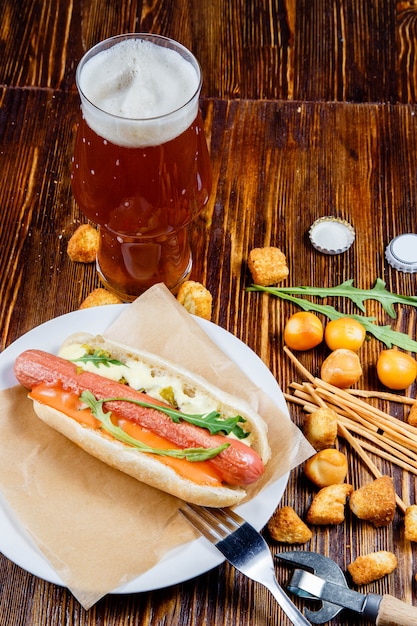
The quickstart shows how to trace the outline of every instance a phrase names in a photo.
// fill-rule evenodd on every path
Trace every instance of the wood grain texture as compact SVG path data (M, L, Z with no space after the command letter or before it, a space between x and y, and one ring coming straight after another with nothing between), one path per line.
M365 105L205 99L202 103L214 172L214 190L209 206L192 231L194 254L193 277L207 284L214 297L214 321L234 333L255 350L269 366L284 390L297 375L282 354L282 330L287 316L296 309L265 296L244 291L251 281L245 261L251 247L276 244L285 251L290 267L290 284L332 285L352 277L358 286L369 287L378 276L384 278L390 288L408 294L416 293L416 277L395 272L384 261L384 248L392 236L415 229L417 135L412 106ZM70 194L69 176L73 134L78 108L77 95L27 89L4 89L2 95L3 115L1 129L3 160L0 202L3 207L0 243L2 252L1 321L3 347L35 325L76 307L98 281L93 267L71 263L65 254L67 239L81 218ZM36 617L36 624L48 624L53 610L56 624L165 624L187 624L220 623L237 618L239 624L265 624L277 611L267 594L225 566L221 570L169 590L125 598L108 597L86 614L66 591L35 579L1 557L6 566L1 575L4 581L0 602L0 620L13 625ZM400 574L373 585L373 589L412 598L412 549L403 542L400 516L392 527L376 531L352 519L336 528L315 531L310 548L333 556L343 568L358 553L378 546L401 551ZM328 213L346 218L356 227L357 239L350 251L340 257L328 257L313 250L305 233L315 218ZM293 473L284 499L304 515L314 493L298 469ZM415 501L415 482L381 462L382 471L393 473L399 493ZM356 486L370 480L369 474L348 449L351 476ZM415 334L416 314L404 309L396 325ZM302 358L311 371L316 371L324 353L319 350ZM379 348L374 340L365 347L364 359L372 363ZM364 378L372 387L377 383L371 370ZM291 406L293 419L301 424L302 414ZM386 318L375 305L372 310L384 324ZM218 580L223 592L211 586ZM254 595L258 599L247 615ZM339 303L347 312L353 307ZM271 542L273 552L281 547Z
M202 107L213 167L213 192L207 209L194 224L191 235L194 258L193 278L206 284L213 295L213 320L240 338L264 360L285 392L294 379L300 380L282 352L282 328L295 306L245 290L251 283L246 257L253 246L278 245L286 254L290 269L289 285L333 285L352 277L359 287L369 287L380 276L391 290L411 295L417 293L416 275L399 274L385 262L384 251L391 238L403 232L417 232L417 145L416 76L417 6L415 1L261 0L256 2L161 0L110 2L79 0L24 3L20 0L3 0L0 46L0 305L1 349L38 324L77 308L84 297L99 283L94 266L71 263L66 254L67 239L83 219L72 197L69 175L79 104L74 82L76 64L83 52L98 40L123 31L148 30L177 38L194 50L202 65L205 79ZM67 591L35 578L0 554L0 623L9 625L62 626L192 626L237 624L262 626L289 623L266 591L225 565L194 580L152 593L106 597L86 613ZM376 530L348 515L346 523L334 528L315 529L309 548L333 557L343 569L357 554L381 548L396 552L401 562L396 573L367 587L366 591L389 593L415 603L416 545L404 542L401 514L397 514L392 527ZM356 242L346 254L335 257L323 256L311 247L307 233L311 222L326 213L350 220L356 230ZM315 492L299 468L292 472L283 500L304 515ZM378 304L369 302L366 313L414 336L417 330L417 312L404 306L394 322L388 319ZM415 481L386 462L376 460L380 470L393 476L398 493L407 501L417 501ZM355 487L371 480L369 473L342 441L339 447L349 455L349 476ZM316 374L326 350L318 349L302 356L303 363ZM381 346L373 339L363 347L363 362L374 363ZM365 369L364 386L378 387L373 367ZM353 305L340 299L330 303L347 312L357 311ZM292 419L301 426L302 411L290 405ZM403 418L401 408L381 402L382 407ZM278 578L285 583L290 573L277 565ZM284 549L265 534L273 553ZM343 613L332 624L346 624Z
M45 88L75 90L75 68L83 53L100 40L120 33L134 31L154 32L177 39L193 51L202 65L204 80L203 92L206 97L327 101L416 103L416 74L417 8L414 1L377 0L373 3L366 0L257 0L253 3L242 0L213 0L209 2L177 0L127 0L121 3L104 2L99 0L42 1L2 0L2 32L0 42L0 84L12 86L37 86Z

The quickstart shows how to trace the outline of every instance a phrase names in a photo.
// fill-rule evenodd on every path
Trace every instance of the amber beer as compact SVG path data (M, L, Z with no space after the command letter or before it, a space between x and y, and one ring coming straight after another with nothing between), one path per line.
M201 76L198 64L190 52L172 40L152 35L131 34L112 38L90 50L81 61L77 71L77 85L80 93L82 113L77 133L71 178L74 196L83 213L92 221L100 226L100 247L97 259L97 268L104 284L125 300L131 300L157 282L163 282L173 291L190 275L192 262L187 227L206 205L211 187L211 167L198 102L201 85Z

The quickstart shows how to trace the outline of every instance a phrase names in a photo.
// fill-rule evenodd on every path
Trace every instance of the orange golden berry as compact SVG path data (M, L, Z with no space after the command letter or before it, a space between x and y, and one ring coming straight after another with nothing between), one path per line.
M284 342L290 349L302 351L312 349L321 343L323 339L323 325L320 319L313 313L303 311L293 314L287 321L284 330Z
M304 473L314 484L321 488L333 484L343 483L347 475L348 467L347 459L345 455L334 448L328 448L320 451L306 461L304 467Z
M337 349L328 356L323 363L321 369L321 377L323 381L342 389L347 388L356 383L362 375L363 372L359 358L357 354L351 350L343 349Z

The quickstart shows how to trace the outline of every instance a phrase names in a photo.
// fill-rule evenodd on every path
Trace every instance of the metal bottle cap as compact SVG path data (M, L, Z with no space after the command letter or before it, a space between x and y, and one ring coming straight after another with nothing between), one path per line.
M407 273L413 273L417 272L417 234L407 233L398 236L393 239L386 248L385 255L387 260L391 266L400 271Z
M349 249L355 239L355 232L353 228L347 221L329 216L317 219L311 226L309 232L310 240L314 248L325 254L334 255L342 253Z

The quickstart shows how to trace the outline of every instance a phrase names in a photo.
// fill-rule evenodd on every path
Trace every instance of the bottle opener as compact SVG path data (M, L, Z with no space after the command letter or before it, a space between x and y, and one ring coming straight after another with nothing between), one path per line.
M305 608L304 613L309 621L315 624L322 624L331 620L335 617L345 608L360 614L364 619L374 620L377 626L417 626L417 608L402 601L390 595L364 594L354 591L349 588L344 574L340 567L331 559L315 552L301 551L291 551L279 554L275 557L288 564L297 566L287 587L289 591L302 598L321 600L321 608L316 611Z

